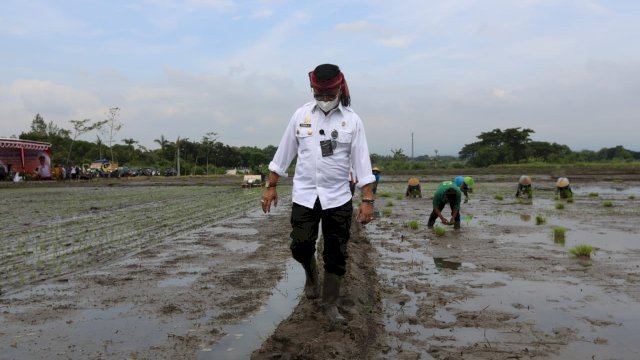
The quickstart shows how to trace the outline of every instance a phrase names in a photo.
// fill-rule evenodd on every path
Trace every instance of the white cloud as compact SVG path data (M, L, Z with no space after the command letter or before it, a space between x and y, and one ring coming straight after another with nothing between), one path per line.
M258 9L253 12L250 17L253 18L265 18L269 17L273 15L273 11L271 9L265 8L260 8L262 9Z
M496 88L492 91L493 96L498 97L496 98L501 98L505 97L507 93L504 89Z
M364 31L372 29L372 25L368 22L363 20L358 20L360 21L356 21L348 23L340 23L335 26L335 30L339 31L348 32L355 32Z
M405 36L398 36L394 37L378 38L377 41L379 43L386 47L406 48L407 47L414 41L411 37Z

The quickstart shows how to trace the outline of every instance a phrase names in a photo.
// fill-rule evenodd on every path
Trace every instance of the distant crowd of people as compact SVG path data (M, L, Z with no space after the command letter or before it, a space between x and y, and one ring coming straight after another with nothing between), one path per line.
M83 176L83 172L79 166L75 165L64 165L58 164L53 167L46 163L46 160L44 156L39 156L39 165L33 172L21 172L14 169L11 164L4 165L0 163L0 181L10 181L19 182L25 180L41 180L45 181L54 180L78 180Z

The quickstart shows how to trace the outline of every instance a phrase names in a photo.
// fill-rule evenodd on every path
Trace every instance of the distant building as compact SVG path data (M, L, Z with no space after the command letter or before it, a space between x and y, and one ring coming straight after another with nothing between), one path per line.
M46 164L51 168L51 158L52 154L50 150L51 144L43 142L17 139L0 138L0 166L4 167L5 173L13 172L34 174L40 165L39 157L44 156Z

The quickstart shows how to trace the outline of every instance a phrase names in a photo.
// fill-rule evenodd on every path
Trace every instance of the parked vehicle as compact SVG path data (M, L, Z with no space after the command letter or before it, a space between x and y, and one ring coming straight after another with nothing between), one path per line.
M94 169L99 171L102 173L107 174L117 170L119 166L117 162L112 162L107 159L99 159L94 161L89 165L89 169Z

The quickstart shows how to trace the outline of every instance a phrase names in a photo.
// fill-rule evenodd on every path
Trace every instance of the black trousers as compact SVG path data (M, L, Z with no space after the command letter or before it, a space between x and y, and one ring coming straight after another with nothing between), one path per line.
M303 264L309 262L315 254L320 222L322 225L324 270L342 276L346 273L347 245L350 236L350 232L353 210L353 206L351 200L339 207L322 210L317 198L313 210L293 202L291 216L291 223L292 227L290 248L294 259Z
M438 217L435 212L433 210L429 217L428 224L434 224L436 220ZM439 210L442 212L447 203L445 202L440 202L439 205ZM454 220L456 222L460 222L461 218L460 217L460 211L458 211L458 213ZM453 213L453 203L449 203L452 211ZM449 218L446 215L445 218Z

